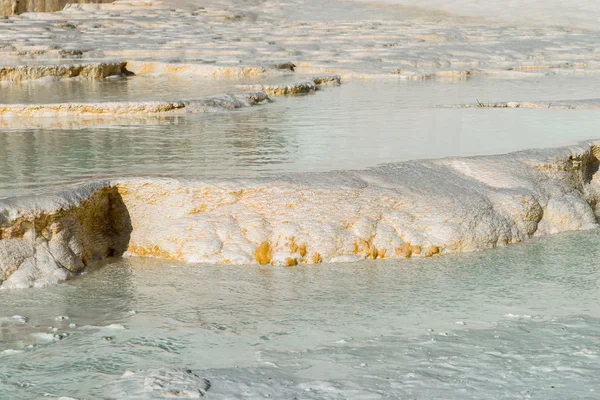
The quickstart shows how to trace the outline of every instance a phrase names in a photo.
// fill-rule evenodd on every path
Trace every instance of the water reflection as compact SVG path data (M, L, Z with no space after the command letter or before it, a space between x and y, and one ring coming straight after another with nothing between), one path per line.
M381 163L437 157L496 154L530 148L563 146L581 140L596 138L600 115L596 110L436 109L436 104L471 103L476 99L492 102L519 99L551 99L585 98L597 89L595 79L582 81L575 77L548 77L539 81L525 80L471 79L459 82L350 82L336 88L327 88L312 95L279 98L273 103L231 112L187 115L172 117L136 117L55 119L33 118L12 120L10 129L0 129L0 197L54 190L60 185L98 178L125 176L210 177L250 177L300 171L321 171L370 167Z
M476 362L484 379L500 375L497 370L512 371L506 376L526 379L536 364L559 362L564 366L598 369L597 359L590 356L585 367L575 349L593 349L600 321L596 305L600 299L600 271L596 263L600 250L598 232L578 232L474 254L427 259L395 260L282 268L254 266L189 265L142 258L113 260L68 283L47 288L0 293L0 317L18 314L29 317L27 324L2 324L0 343L0 390L14 400L47 394L87 398L126 370L184 366L200 370L227 368L251 375L249 370L270 361L287 375L277 380L335 379L330 371L348 371L350 382L368 375L362 386L372 391L387 376L399 382L409 382L408 373L445 373L450 362L457 366L456 377L467 379ZM420 380L441 391L444 385L454 385L455 379L438 380L428 374ZM61 340L39 341L32 334L54 332L68 335ZM516 354L514 364L506 365L494 354ZM224 383L231 372L212 371L216 382ZM400 396L405 385L396 385L385 389ZM531 349L543 343L538 361ZM126 329L110 329L110 324L122 324ZM592 386L592 381L581 375L582 382ZM54 320L59 315L70 317L65 321ZM482 385L483 394L492 389L489 385ZM15 355L3 350L24 351ZM502 382L510 387L510 378ZM224 390L220 383L215 390Z
M148 75L143 75L132 77L110 77L104 80L74 79L66 79L58 81L48 81L38 80L18 82L0 82L0 99L3 104L35 104L97 102L128 101L147 101L193 99L211 96L225 92L239 91L235 85L246 84L278 83L299 79L296 75L265 76L237 78L222 78L216 79L205 77L199 78L187 75L164 75L160 76Z
M247 111L195 117L168 119L163 125L137 126L114 126L106 128L50 131L38 130L27 130L19 132L0 131L0 195L11 195L34 191L38 188L55 188L62 184L94 178L136 175L189 176L249 176L261 171L265 165L287 163L298 147L297 138L268 126L251 123L254 118ZM269 120L278 125L286 125L286 114L271 115Z

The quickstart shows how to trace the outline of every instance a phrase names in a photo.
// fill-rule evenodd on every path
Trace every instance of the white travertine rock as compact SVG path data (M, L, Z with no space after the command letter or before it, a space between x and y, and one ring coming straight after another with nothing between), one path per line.
M440 107L455 108L513 108L536 109L590 109L588 110L600 109L600 99L573 100L553 101L523 102L519 101L487 103L480 102L476 104L452 105L445 105Z
M234 264L254 263L293 266L301 263L348 262L369 258L418 257L479 250L519 242L531 237L576 230L596 228L600 211L596 206L600 197L598 142L588 142L566 148L527 151L497 156L440 159L389 164L367 170L296 174L264 179L191 181L150 178L135 178L98 182L52 196L15 198L0 201L0 269L4 288L38 286L66 279L93 261L114 255L149 256L191 262Z
M266 93L270 96L277 96L297 94L304 94L316 91L318 86L312 81L305 81L299 82L286 84L266 85L240 85L239 88L245 90L257 90L262 91Z
M242 93L224 94L201 99L170 101L126 102L80 103L34 104L0 104L0 119L20 117L45 117L78 116L125 115L150 115L183 112L206 112L230 110L247 107L269 101L267 94L259 91L251 91Z
M102 79L111 76L117 76L130 74L126 67L127 62L103 62L101 63L76 64L40 65L30 65L8 66L0 67L0 81L20 82L45 78L59 79L68 78Z
M146 400L170 398L185 399L201 398L205 396L211 387L210 381L201 377L189 369L155 369L146 371L126 371L121 377L110 384L105 389L106 393L117 398L121 398Z
M221 66L209 64L164 62L146 61L133 61L126 62L127 70L136 75L157 74L177 75L181 74L186 75L193 75L202 77L221 78L236 78L251 77L267 75L286 75L290 74L294 71L295 65L289 62L268 65L250 66Z
M598 23L600 19L597 3L593 0L579 0L575 2L566 2L558 0L520 0L514 3L503 0L489 0L484 2L475 0L352 0L368 3L378 3L402 6L422 7L433 11L437 10L456 15L482 17L532 23L548 26L558 25L563 26L582 26L589 29L598 29Z
M81 4L86 3L92 3L96 4L101 3L109 3L115 0L1 0L0 15L8 16L27 12L53 12L62 10L68 3L77 3Z
M130 231L129 219L115 190L104 181L82 186L77 189L42 198L16 198L3 201L0 207L0 270L3 275L2 288L38 287L66 280L74 272L79 272L92 261L103 259L111 255L120 254L125 250L127 237Z
M319 86L331 84L341 84L341 77L338 75L321 75L310 78L310 80L299 82L285 84L265 85L258 84L254 85L239 85L238 88L245 90L254 90L266 92L268 96L277 96L310 93L316 91Z
M59 58L69 64L92 60L127 60L127 69L133 73L190 74L220 78L235 78L269 74L291 74L294 70L304 73L335 73L347 78L370 78L386 76L396 79L465 79L474 74L564 74L600 71L596 50L600 44L600 40L595 31L598 21L584 26L578 22L597 19L593 2L589 0L584 8L554 1L550 7L547 1L530 0L527 9L541 9L546 16L554 9L568 9L575 21L568 29L547 25L542 28L512 21L461 19L427 10L415 14L413 9L390 7L365 8L352 2L335 2L324 6L315 0L291 0L284 2L266 2L223 0L204 0L201 5L192 0L152 1L135 0L101 4L75 5L56 13L26 13L0 21L0 58L4 65L41 64L56 63ZM494 9L520 11L522 7L504 7L504 2L495 1ZM316 7L331 7L321 15L312 11ZM444 2L444 7L453 8L459 1ZM477 6L486 11L489 2L478 2ZM43 3L23 0L19 3ZM337 23L327 20L333 15ZM562 19L566 12L556 13Z

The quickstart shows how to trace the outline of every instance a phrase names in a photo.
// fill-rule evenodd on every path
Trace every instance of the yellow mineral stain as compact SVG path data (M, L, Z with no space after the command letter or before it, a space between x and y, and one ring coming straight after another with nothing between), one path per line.
M378 251L379 257L380 258L384 258L386 254L387 250L385 249L381 249Z
M140 246L130 245L128 249L129 252L135 254L139 256L146 256L159 258L170 259L177 259L177 257L174 257L169 253L160 249L158 245L148 247Z
M396 249L396 255L400 257L410 258L412 255L412 247L410 242L404 242L402 247Z
M291 237L290 237L288 245L292 253L296 253L298 250L298 246L295 242L295 237L293 236Z
M440 248L437 246L429 246L426 253L426 257L430 257L432 256L440 253Z
M413 246L412 247L412 253L415 254L420 255L422 250L421 246L415 245Z
M298 251L301 256L301 257L305 257L307 253L307 245L305 244L301 244L303 245L298 246Z
M206 212L207 208L207 206L206 204L202 204L190 210L189 214L196 214Z
M272 259L272 250L268 241L265 241L259 245L255 252L255 258L257 262L261 265L266 265L270 263Z
M379 255L378 249L372 244L369 244L369 245L366 250L366 256L371 259L377 259Z
M314 264L318 264L322 262L322 258L320 254L321 253L316 252L315 254L314 252L312 259Z
M298 264L297 260L294 258L289 257L287 258L286 259L286 265L289 267L297 266Z

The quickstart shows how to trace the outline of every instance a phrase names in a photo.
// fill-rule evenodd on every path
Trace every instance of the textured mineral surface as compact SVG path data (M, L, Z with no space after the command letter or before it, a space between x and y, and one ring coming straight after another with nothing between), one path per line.
M141 176L94 181L40 196L10 197L0 201L0 288L40 286L63 281L96 261L115 256L148 256L197 263L294 265L399 257L426 257L479 250L519 242L532 237L597 227L599 143L592 140L571 146L482 157L458 157L387 164L368 169L315 173L297 173L254 179L168 179ZM137 115L168 116L217 111L226 112L272 101L270 97L318 94L319 87L355 80L416 80L461 81L479 77L535 79L545 75L590 76L600 72L600 38L590 21L597 17L585 2L569 10L567 20L510 22L503 14L484 19L461 15L464 5L450 10L440 2L426 2L427 9L414 8L412 2L319 2L307 0L275 1L126 1L104 2L3 1L4 19L0 20L0 88L68 82L138 79L144 76L185 77L223 86L228 94L182 99L82 102L32 102L0 104L0 123L3 128L17 129L39 125L62 127L72 123L60 118L96 118L130 123ZM541 99L438 105L447 108L521 108L598 109L598 99L568 99L552 102ZM523 10L530 10L533 3L528 1ZM579 17L583 24L572 24Z
M479 250L519 242L528 238L568 231L597 228L597 205L600 188L597 173L599 164L597 143L583 143L577 146L551 150L528 151L493 157L454 158L383 165L369 170L290 175L272 179L191 181L135 178L93 183L56 195L0 200L0 260L2 288L15 288L44 285L66 279L93 261L116 255L148 256L201 263L295 265L300 263L349 262L367 258L420 257Z

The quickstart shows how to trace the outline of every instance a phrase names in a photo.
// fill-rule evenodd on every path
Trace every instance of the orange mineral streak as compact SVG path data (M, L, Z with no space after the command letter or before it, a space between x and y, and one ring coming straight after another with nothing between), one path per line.
M313 254L312 259L314 264L318 264L322 262L322 258L320 254L320 253L317 252Z
M272 250L270 245L268 241L265 241L259 245L255 252L255 258L257 262L261 265L266 265L271 263L272 259Z
M298 264L297 260L295 258L291 258L289 257L287 258L286 259L286 265L289 267L297 266Z
M354 254L359 255L363 255L367 258L372 259L376 259L383 256L385 254L385 250L381 250L383 253L380 252L370 240L359 239L358 241L353 243L354 250Z
M305 257L307 253L307 245L305 244L303 244L298 247L298 251L301 256L301 257Z
M429 246L426 253L426 257L430 257L434 255L436 255L440 253L440 248L437 246Z
M140 256L153 257L167 259L178 260L179 258L175 255L173 255L165 251L160 249L158 245L146 247L142 246L129 245L128 252Z
M207 211L207 206L206 204L202 204L198 206L189 211L189 214L196 214L203 213Z

